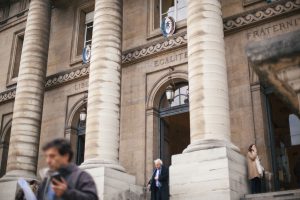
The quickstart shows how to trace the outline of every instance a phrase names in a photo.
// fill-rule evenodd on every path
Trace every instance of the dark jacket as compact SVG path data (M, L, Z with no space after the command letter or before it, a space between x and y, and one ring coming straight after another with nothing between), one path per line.
M158 179L161 184L161 186L159 189L160 191L163 195L162 200L168 200L169 198L169 173L168 168L163 165L161 167L161 171ZM153 174L148 184L150 184L151 198L153 200L155 199L155 193L158 192L158 187L157 189L156 184L155 177L157 169L154 169L153 172Z
M72 164L71 164L66 167L59 170L60 175L65 179L68 185L68 188L62 196L61 198L54 198L57 200L98 200L98 198L96 186L94 181L92 177L86 172L79 169L76 165ZM37 198L39 200L46 200L45 195L47 191L49 185L51 181L50 181L49 177L48 177L43 180L43 181L40 187L39 188Z

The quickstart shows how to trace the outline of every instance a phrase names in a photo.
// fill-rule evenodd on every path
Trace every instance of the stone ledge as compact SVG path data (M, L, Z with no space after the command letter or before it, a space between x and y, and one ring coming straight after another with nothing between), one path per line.
M290 199L288 200L296 199L300 199L300 189L298 190L289 190L285 191L273 192L257 194L251 194L245 195L245 197L241 199L243 200L269 200L273 199L284 200Z

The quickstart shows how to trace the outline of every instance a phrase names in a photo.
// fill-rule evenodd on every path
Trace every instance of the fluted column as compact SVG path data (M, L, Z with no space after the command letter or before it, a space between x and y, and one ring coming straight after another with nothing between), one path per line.
M82 168L91 168L101 166L107 166L121 171L124 169L118 164L119 160L118 156L119 152L120 106L121 63L122 27L122 0L95 0L94 20L91 57L88 94L87 113L86 139L85 150L85 161L82 166Z
M22 52L15 99L14 105L10 144L7 168L7 172L4 178L10 178L21 177L34 178L36 174L37 164L37 160L42 113L44 93L44 88L46 73L49 41L50 19L50 5L49 0L31 0L29 8Z
M222 16L221 7L219 0L188 0L187 30L188 44L188 63L189 85L190 97L189 101L190 107L190 131L191 143L184 152L188 152L213 147L230 145L234 148L230 143L230 129L229 106L226 62L225 58L224 37Z

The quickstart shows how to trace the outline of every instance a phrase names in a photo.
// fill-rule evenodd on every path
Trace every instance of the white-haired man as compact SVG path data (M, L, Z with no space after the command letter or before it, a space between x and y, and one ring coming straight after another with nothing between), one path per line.
M169 200L169 183L168 185L169 179L169 173L168 168L164 166L162 160L158 159L154 161L155 168L154 168L152 176L149 182L148 183L148 188L150 189L151 193L151 200Z

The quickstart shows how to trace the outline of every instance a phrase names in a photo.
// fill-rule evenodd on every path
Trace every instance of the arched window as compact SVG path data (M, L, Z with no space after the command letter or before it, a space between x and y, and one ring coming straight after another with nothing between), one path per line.
M188 87L188 83L178 83L180 84L176 84L175 87L174 98L172 102L169 102L167 99L165 93L163 96L160 103L160 109L166 109L179 106L184 106L188 105L189 98Z
M71 146L74 153L74 155L72 161L73 162L78 165L82 164L84 160L85 141L86 123L86 119L87 115L86 108L87 107L86 100L87 95L85 95L85 97L81 99L76 103L73 106L70 110L70 113L68 114L67 121L67 125L65 131L65 137L70 140Z
M167 95L170 97L174 96L171 101L168 101L166 94L166 92L162 95L160 103L159 111L159 115L160 119L159 124L160 135L159 142L159 157L161 157L164 162L165 166L170 166L171 162L171 156L180 153L190 144L190 140L189 105L189 101L188 82L182 82L177 84L176 82L175 87L171 87L171 91L175 91L174 92L174 95ZM169 90L166 88L167 92Z

